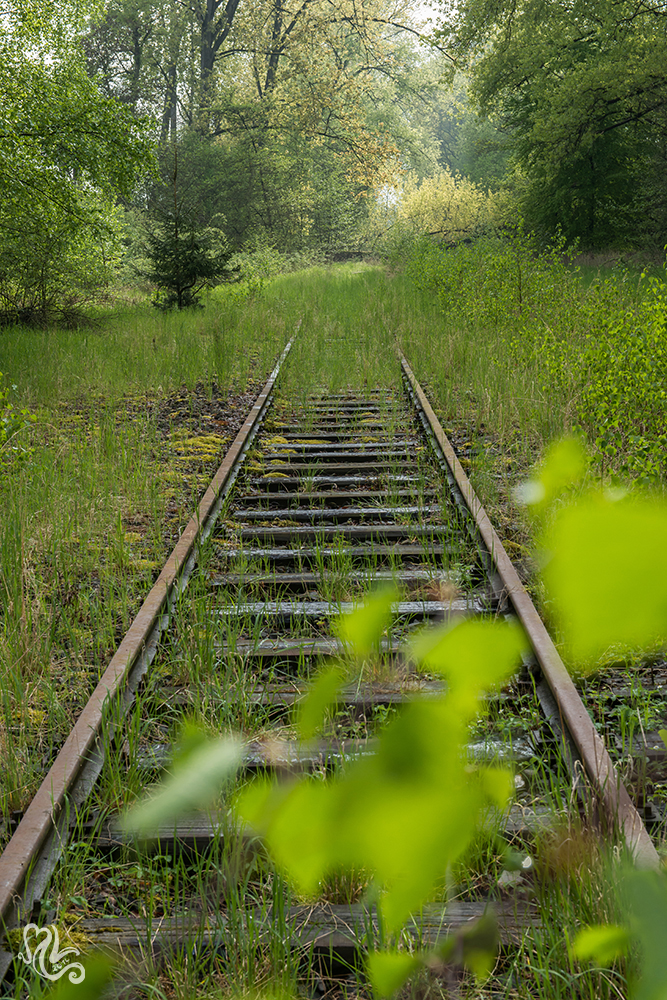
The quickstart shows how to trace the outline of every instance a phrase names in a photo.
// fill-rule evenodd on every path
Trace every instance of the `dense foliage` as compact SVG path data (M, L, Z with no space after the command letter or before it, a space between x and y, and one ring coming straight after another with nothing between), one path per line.
M482 112L493 115L506 136L520 177L525 184L523 203L531 222L550 232L559 224L569 237L579 237L588 247L620 242L664 244L667 231L667 199L664 181L667 158L667 64L664 58L667 29L664 4L655 0L623 0L609 5L587 0L558 5L544 0L468 0L455 4L447 2L441 34L462 65L470 67L473 94Z
M65 25L73 26L82 13L75 8L51 13L21 5L5 16L6 31L0 43L0 87L3 97L0 113L0 279L0 315L2 319L46 322L55 315L68 317L112 276L118 233L114 205L117 194L130 195L137 178L149 162L149 144L131 110L102 95L86 73L73 39L65 34Z
M226 233L236 247L265 234L281 251L347 246L356 239L366 211L366 198L373 188L393 175L400 158L421 163L435 159L435 144L422 120L430 99L439 89L436 72L422 69L415 45L409 42L414 16L410 0L375 0L361 7L350 0L294 2L283 0L197 2L177 9L158 2L114 1L84 41L89 71L96 74L104 91L151 118L161 147L178 140L182 147L181 160L204 165L202 177L226 218Z
M502 193L484 189L461 174L453 174L448 170L439 170L429 177L421 179L413 172L402 177L396 184L381 191L370 214L368 229L373 235L376 244L388 258L399 258L416 243L427 236L435 244L451 244L480 237L499 228L507 219L507 199Z
M451 322L468 330L471 345L481 327L494 339L495 365L522 369L538 380L533 391L545 398L556 397L569 416L570 426L584 432L604 472L655 482L667 477L667 392L667 276L642 274L636 287L629 287L629 275L621 271L583 287L577 272L568 264L563 242L541 251L535 237L518 232L511 236L489 236L455 247L439 246L425 238L413 245L407 257L407 270L417 285L435 295Z
M474 237L522 211L528 224L548 240L557 227L584 246L635 245L661 248L667 238L667 200L664 181L667 164L667 77L662 58L667 20L659 2L630 0L604 6L584 0L563 7L538 0L468 0L440 5L440 26L426 48L415 0L372 0L361 6L350 0L260 0L198 0L177 8L160 0L111 0L108 4L72 1L56 7L11 3L4 15L0 65L3 106L0 115L0 319L75 322L83 305L105 289L140 250L126 221L160 214L169 165L151 178L153 159L166 164L177 148L181 173L196 211L188 218L192 239L205 241L216 216L231 250L270 245L282 254L337 254L360 250L389 252L425 231L447 242Z

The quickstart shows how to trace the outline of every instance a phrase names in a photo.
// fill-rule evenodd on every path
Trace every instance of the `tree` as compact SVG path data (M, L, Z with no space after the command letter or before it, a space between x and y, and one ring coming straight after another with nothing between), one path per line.
M232 251L222 230L218 227L210 226L201 230L189 219L176 210L156 217L156 226L148 232L147 253L152 266L142 274L157 286L158 290L154 303L158 308L167 309L175 307L181 309L197 305L201 292L207 287L212 287L225 277L230 278L234 270L228 265Z
M175 144L171 150L171 174L152 197L154 205L146 235L146 251L150 267L139 272L157 286L158 291L153 303L159 308L167 309L175 307L181 309L197 305L201 292L225 279L232 280L238 270L229 264L233 251L222 229L224 217L218 214L210 215L211 197L202 199L207 185L214 181L214 177L201 178L193 168L194 158L186 161L186 169L181 173L178 148Z
M93 22L81 42L88 72L107 96L114 97L137 113L158 124L161 145L176 136L179 124L192 113L187 103L187 92L192 91L192 80L195 72L190 59L192 48L190 33L194 29L189 19L189 11L166 0L110 0L103 17Z
M5 319L34 319L45 323L55 311L70 314L77 302L91 294L92 286L106 280L113 255L114 201L118 194L130 197L136 178L150 166L150 143L135 117L115 100L104 97L86 73L64 20L54 26L52 39L45 38L48 9L41 21L27 5L22 19L12 7L0 53L0 90L3 95L0 117L0 300Z
M432 82L419 75L414 45L407 45L399 22L409 14L409 3L392 6L381 0L362 6L343 0L331 4L315 0L303 3L273 1L238 9L236 31L253 40L251 74L241 88L237 74L229 88L222 78L211 114L213 133L245 156L244 182L252 185L247 223L277 237L281 249L296 249L313 245L333 249L350 245L367 211L367 195L393 177L400 157L399 141L408 154L435 161L435 150L423 127L424 107ZM419 103L422 114L419 123L412 105Z
M410 21L414 0L371 0L361 5L352 0L194 0L183 4L167 25L165 0L113 0L104 24L95 29L87 43L90 70L102 71L105 89L132 103L137 69L141 71L136 107L151 112L163 144L177 138L183 167L192 156L215 174L229 237L238 245L263 234L284 251L349 244L355 227L366 215L366 195L395 172L402 146L405 165L427 172L437 163L437 151L425 124L431 121L429 103L439 85L435 71L424 72L415 44L406 41L417 33ZM198 134L208 151L183 142L186 130ZM115 54L107 50L110 44L119 45ZM140 55L136 51L137 38L143 43Z
M439 36L447 42L460 61L472 70L472 93L482 111L495 113L510 139L516 164L528 179L527 208L547 228L559 222L570 236L577 236L590 246L636 237L647 220L653 239L664 242L666 217L655 212L655 198L649 198L647 181L660 149L664 149L664 123L667 104L667 63L664 58L667 29L667 13L663 0L620 0L610 5L593 0L571 0L566 5L540 0L464 0L459 4L448 3Z

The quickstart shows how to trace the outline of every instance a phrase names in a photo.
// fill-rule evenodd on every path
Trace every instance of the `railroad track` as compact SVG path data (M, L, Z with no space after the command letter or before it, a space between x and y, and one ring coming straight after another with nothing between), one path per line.
M495 753L508 753L520 765L540 757L542 766L567 767L609 825L619 830L640 864L657 866L656 851L547 633L406 359L401 359L404 393L316 395L299 404L273 397L288 345L190 522L51 769L0 858L0 913L6 929L50 922L48 886L70 842L88 842L89 894L76 928L92 944L117 947L143 960L197 951L224 958L252 924L259 942L276 933L277 911L285 924L278 934L290 951L349 967L378 927L362 903L329 901L313 906L275 900L262 908L258 886L248 882L231 915L220 865L220 851L244 853L226 815L201 815L160 829L152 851L169 860L207 858L208 886L163 896L157 911L141 896L157 890L113 875L113 859L122 858L126 871L142 853L120 827L113 808L123 791L154 783L169 760L177 720L193 713L219 727L247 731L243 771L334 771L359 754L373 753L373 736L383 721L410 697L438 695L440 684L415 673L402 653L406 638L423 625L467 615L517 616L531 641L533 656L493 710L498 712L522 698L537 698L546 724L536 742L493 743ZM394 604L392 625L370 669L342 693L338 709L322 741L305 747L290 737L293 712L318 664L345 652L331 625L373 586L390 580L399 585L403 596ZM433 943L485 911L486 898L430 907L409 927L417 939ZM496 901L502 941L510 945L537 918L530 904ZM508 838L527 837L541 820L539 803L522 804L520 795L503 823ZM8 946L0 955L0 971L5 978L21 971ZM492 742L488 738L470 750L485 755Z

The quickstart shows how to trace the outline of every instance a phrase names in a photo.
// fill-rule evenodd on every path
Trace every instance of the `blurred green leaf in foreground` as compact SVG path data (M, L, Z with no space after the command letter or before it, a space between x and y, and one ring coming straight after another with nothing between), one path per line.
M384 925L390 933L398 932L408 918L445 883L448 867L466 851L488 808L504 809L513 789L512 774L502 767L471 764L464 751L468 730L485 692L505 682L519 663L525 639L519 627L506 622L466 620L457 624L424 631L413 645L410 655L428 670L444 677L447 694L438 699L413 699L378 736L375 754L352 760L343 773L326 782L302 776L284 784L262 778L243 791L237 802L239 816L263 836L274 856L304 895L315 896L323 879L342 866L371 869L381 890L379 898ZM363 610L354 612L338 629L349 637L358 656L375 647L386 624L389 595L370 596L368 624L360 624ZM375 953L369 969L379 991L385 994L400 985L415 967L415 960L398 952ZM316 705L335 677L327 675L312 688ZM487 967L477 949L469 950L477 970Z

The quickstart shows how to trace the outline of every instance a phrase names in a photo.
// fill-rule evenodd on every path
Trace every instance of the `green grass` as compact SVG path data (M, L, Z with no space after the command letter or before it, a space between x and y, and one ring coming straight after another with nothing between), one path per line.
M2 464L0 542L0 744L8 758L0 783L2 812L26 805L126 629L233 434L222 426L217 453L188 394L196 387L201 411L207 399L225 402L226 394L250 393L237 404L245 410L289 337L300 328L282 386L284 394L306 396L314 377L324 392L399 384L383 269L358 266L312 270L277 279L259 295L242 301L225 289L210 296L206 309L186 314L161 314L142 306L101 317L95 327L78 330L4 329L0 334L0 371L4 371L12 402L37 414L37 422L20 430L12 442L22 447Z
M407 340L407 355L413 357L417 375L426 379L445 415L483 436L473 463L482 480L496 444L517 464L529 464L552 438L575 431L584 434L599 474L662 484L666 475L664 429L667 413L664 394L667 313L665 271L616 268L583 275L564 258L560 248L538 254L530 238L518 236L510 240L486 239L469 246L442 249L427 241L417 245L407 263L407 273L441 315L426 335Z
M38 421L20 430L14 439L23 450L10 453L1 468L0 499L0 680L2 684L1 746L13 748L0 782L2 811L24 806L43 774L44 761L52 758L130 622L232 438L233 432L206 419L206 411L214 402L224 410L227 398L245 412L287 338L285 323L246 315L242 304L223 312L213 303L208 310L180 316L161 316L146 308L103 319L94 330L67 331L4 330L0 335L0 364L18 404L37 413ZM197 412L193 412L191 391L197 385ZM218 438L202 433L202 425L215 431Z
M243 415L288 338L300 328L279 387L283 399L303 400L315 385L325 393L399 388L401 375L394 348L400 344L457 443L483 499L504 515L500 533L524 540L523 528L508 502L513 486L550 440L577 422L574 359L567 393L549 383L545 359L534 326L526 327L525 314L486 299L473 311L476 286L471 276L468 299L445 312L441 295L383 267L354 265L281 276L244 301L225 289L211 295L205 309L186 315L162 315L141 307L101 318L97 328L78 331L5 330L0 333L0 369L17 388L11 398L38 414L38 422L19 432L25 451L8 456L0 486L0 751L7 762L0 780L0 812L25 806L130 621L234 433L222 424L214 432L204 416L207 406L228 403ZM247 704L256 681L246 678L241 656L219 663L218 643L259 629L252 617L224 626L213 615L224 594L206 592L195 579L174 614L175 630L163 641L151 676L126 731L127 746L118 745L108 756L95 801L102 812L123 807L143 792L147 774L126 766L140 748L175 740L182 714L164 704L167 685L192 684L190 716L211 734L234 729L250 734L292 731L292 719L280 722ZM162 973L150 969L144 981L153 996L238 995L283 984L288 993L297 990L297 968L278 937L258 949L241 926L247 899L284 906L291 890L261 854L245 858L231 840L219 854L188 869L159 861L126 859L116 873L119 895L141 880L153 905L193 899L212 880L224 881L232 921L239 921L230 966L201 970L183 960ZM572 965L563 939L585 919L600 920L613 913L613 902L594 895L599 859L583 852L573 872L544 867L535 888L544 913L556 915L542 933L504 962L493 993L470 984L474 997L624 996L617 973L588 972ZM547 304L561 320L552 339L566 359L569 344L580 345L584 329L566 324L564 311L581 321L591 313L579 280L553 261L536 269L535 284L551 276L551 289L534 291L545 325ZM75 848L49 891L59 911L79 913L92 906L96 872L104 863ZM346 598L350 560L341 548L333 596ZM411 986L415 996L443 995L438 978ZM492 844L479 846L480 863L500 864ZM626 292L610 288L605 293L610 315ZM553 845L535 849L549 860ZM210 434L221 434L217 452ZM333 727L347 718L333 715Z

